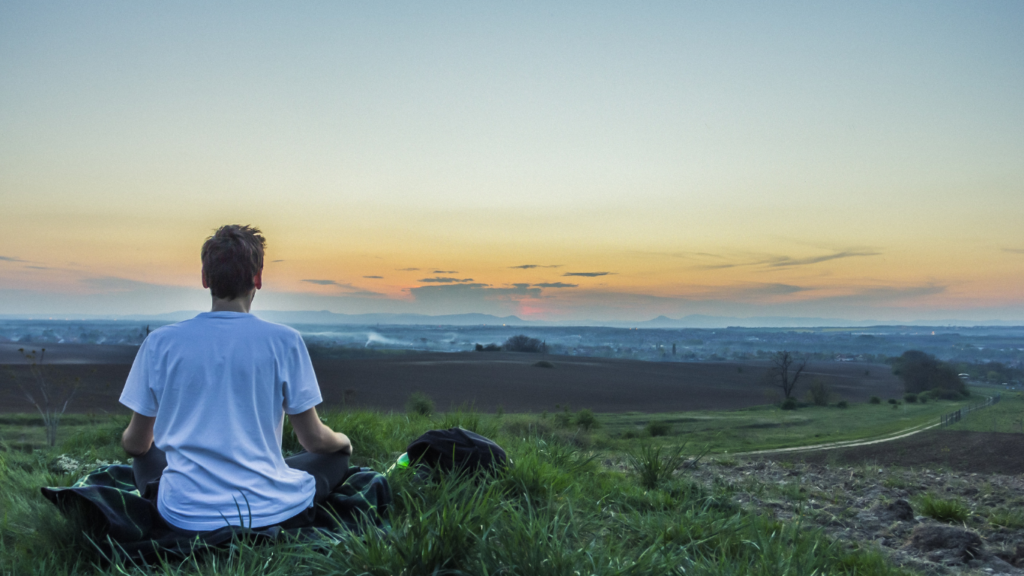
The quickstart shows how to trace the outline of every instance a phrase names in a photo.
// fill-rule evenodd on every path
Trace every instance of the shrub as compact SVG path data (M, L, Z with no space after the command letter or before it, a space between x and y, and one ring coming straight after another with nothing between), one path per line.
M848 408L848 404L846 400L842 400L838 402L836 406L841 409L845 409Z
M685 445L672 450L645 444L635 453L627 454L627 463L638 476L641 486L649 490L670 479L675 471L683 465L686 459L683 452Z
M666 436L670 434L671 430L671 426L668 422L660 421L651 421L646 424L645 431L650 437Z
M569 427L572 423L572 417L567 404L560 413L556 413L554 417L556 424L561 427Z
M958 499L951 499L947 500L941 499L929 493L922 496L919 500L918 508L922 514L942 522L961 523L965 521L970 515L970 511L963 502Z
M479 352L494 352L501 351L501 347L496 344L490 344L484 345L477 343L475 346L475 350Z
M534 338L529 337L525 335L516 335L507 339L503 346L504 350L516 352L543 353L547 351L546 343Z
M587 431L600 427L600 423L590 409L582 409L577 414L575 418L577 425Z
M796 400L792 398L787 398L782 402L780 406L782 410L795 410L798 406Z
M424 416L430 416L434 411L434 402L425 394L419 392L415 392L409 396L406 406L408 412Z
M889 400L888 398L888 403L894 405L898 404L898 402L896 399L892 398L890 398Z
M878 404L882 403L880 398L876 396L872 396L871 398L870 396L869 403L872 404Z
M928 397L926 396L919 396L918 399L919 403L923 404L927 403L928 399Z
M908 403L916 403L918 400L918 395L914 393L908 393L903 396L905 402Z
M548 361L544 360L535 363L531 366L537 367L544 368L555 368L554 364Z
M827 406L832 394L828 387L820 380L815 379L811 384L808 391L808 397L811 403L818 406Z

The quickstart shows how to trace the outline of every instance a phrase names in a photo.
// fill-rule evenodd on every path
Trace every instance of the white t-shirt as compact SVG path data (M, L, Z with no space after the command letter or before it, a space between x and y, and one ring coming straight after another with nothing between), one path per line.
M197 531L217 529L227 524L260 527L281 522L312 506L316 482L308 473L288 467L281 453L284 414L299 414L321 403L321 395L306 347L298 331L239 312L208 312L189 320L154 330L141 345L119 401L140 415L155 417L154 444L166 453L167 465L160 482L157 507L163 518L178 528Z

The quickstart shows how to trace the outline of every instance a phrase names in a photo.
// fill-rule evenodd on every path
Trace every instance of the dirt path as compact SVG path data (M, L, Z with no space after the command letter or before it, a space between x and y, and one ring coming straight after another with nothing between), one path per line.
M834 442L805 446L754 451L733 454L733 456L749 456L773 454L800 453L804 452L819 451L867 446L889 442L906 438L914 435L940 426L941 422L917 425L894 433L871 439L866 439ZM991 405L993 397L989 396L983 408Z

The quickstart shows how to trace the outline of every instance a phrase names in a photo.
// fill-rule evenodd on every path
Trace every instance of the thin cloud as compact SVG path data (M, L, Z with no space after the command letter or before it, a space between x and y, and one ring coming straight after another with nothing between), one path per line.
M48 270L53 269L50 267L41 266L29 265L25 265L24 268L40 270Z
M457 271L449 271L439 270L435 270L431 273L438 274L456 274L459 272Z
M421 270L419 268L411 267L408 268L398 269L395 270L405 272L417 271Z
M271 263L278 263L286 261L283 259L278 259L276 260L272 260Z
M833 260L855 257L877 256L882 254L880 252L860 251L842 251L827 255L795 259L785 256L779 257L768 264L771 267L781 267L810 265Z
M564 265L546 265L528 264L524 264L526 265L511 266L510 269L523 269L523 270L539 268L559 268Z
M609 275L615 273L609 272L569 272L562 275L565 277L597 277Z
M343 291L343 295L348 296L373 297L380 297L385 295L379 293L363 289L348 283L341 283L333 280L325 279L302 279L303 282L324 286L333 286L339 288Z
M381 276L374 275L371 275L367 276L363 276L363 278L368 279L382 279L385 277Z
M519 284L508 287L498 288L482 283L469 283L467 284L455 284L435 286L424 286L411 288L410 292L418 299L431 298L458 298L462 297L490 299L494 298L523 297L538 298L542 289L530 287L526 284Z
M844 300L873 302L884 302L935 295L945 292L948 287L945 285L933 284L914 286L881 286L858 289L853 294L831 298L828 300Z
M752 263L745 264L718 264L714 265L710 264L697 266L697 268L707 270L724 269L742 266L746 266L755 265Z
M780 296L784 296L809 290L809 288L793 285L781 283L764 283L760 284L746 284L715 290L715 295L720 298L724 297L730 299L740 300L759 299L765 297Z
M1002 251L1015 254L1024 254L1024 249L1014 248L1002 248Z
M696 266L696 268L707 270L725 269L737 267L752 267L763 266L769 268L779 268L803 266L811 265L834 260L857 257L879 256L881 252L866 250L842 250L830 254L800 258L795 258L784 255L771 255L754 257L743 261L737 261L718 263L709 263ZM706 253L693 253L691 255L719 260L728 258L721 255ZM679 257L691 257L681 255Z
M6 256L0 256L0 261L16 262L21 263L28 262L24 260L19 258Z
M473 282L475 280L472 278L461 279L450 277L435 277L433 278L426 278L418 280L419 282L428 283L448 284Z
M547 288L574 288L579 286L574 284L559 282L551 282L549 283L539 283L533 284L534 287Z

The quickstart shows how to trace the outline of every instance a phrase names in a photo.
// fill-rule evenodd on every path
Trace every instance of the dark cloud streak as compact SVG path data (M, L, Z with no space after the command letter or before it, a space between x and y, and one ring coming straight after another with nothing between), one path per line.
M472 278L461 279L450 277L436 277L432 278L424 278L417 281L425 283L450 284L458 284L472 282L475 280Z
M781 267L810 265L833 260L855 257L861 257L882 255L880 252L858 251L841 251L828 255L795 259L785 256L779 257L769 262L767 266L774 267Z
M317 285L326 286L332 286L342 289L344 296L378 297L382 297L385 295L360 288L347 283L340 283L333 280L325 279L304 279L301 281Z
M737 267L752 267L763 266L769 268L780 268L806 266L834 260L857 257L879 256L882 252L863 250L843 250L831 254L800 258L793 258L785 255L779 256L770 255L759 257L743 262L729 262L718 264L705 264L696 266L696 268L707 270L725 269ZM694 253L699 256L724 260L724 256L706 253Z
M547 288L573 288L578 287L578 284L574 284L559 282L552 282L548 283L539 283L533 284L534 287Z

